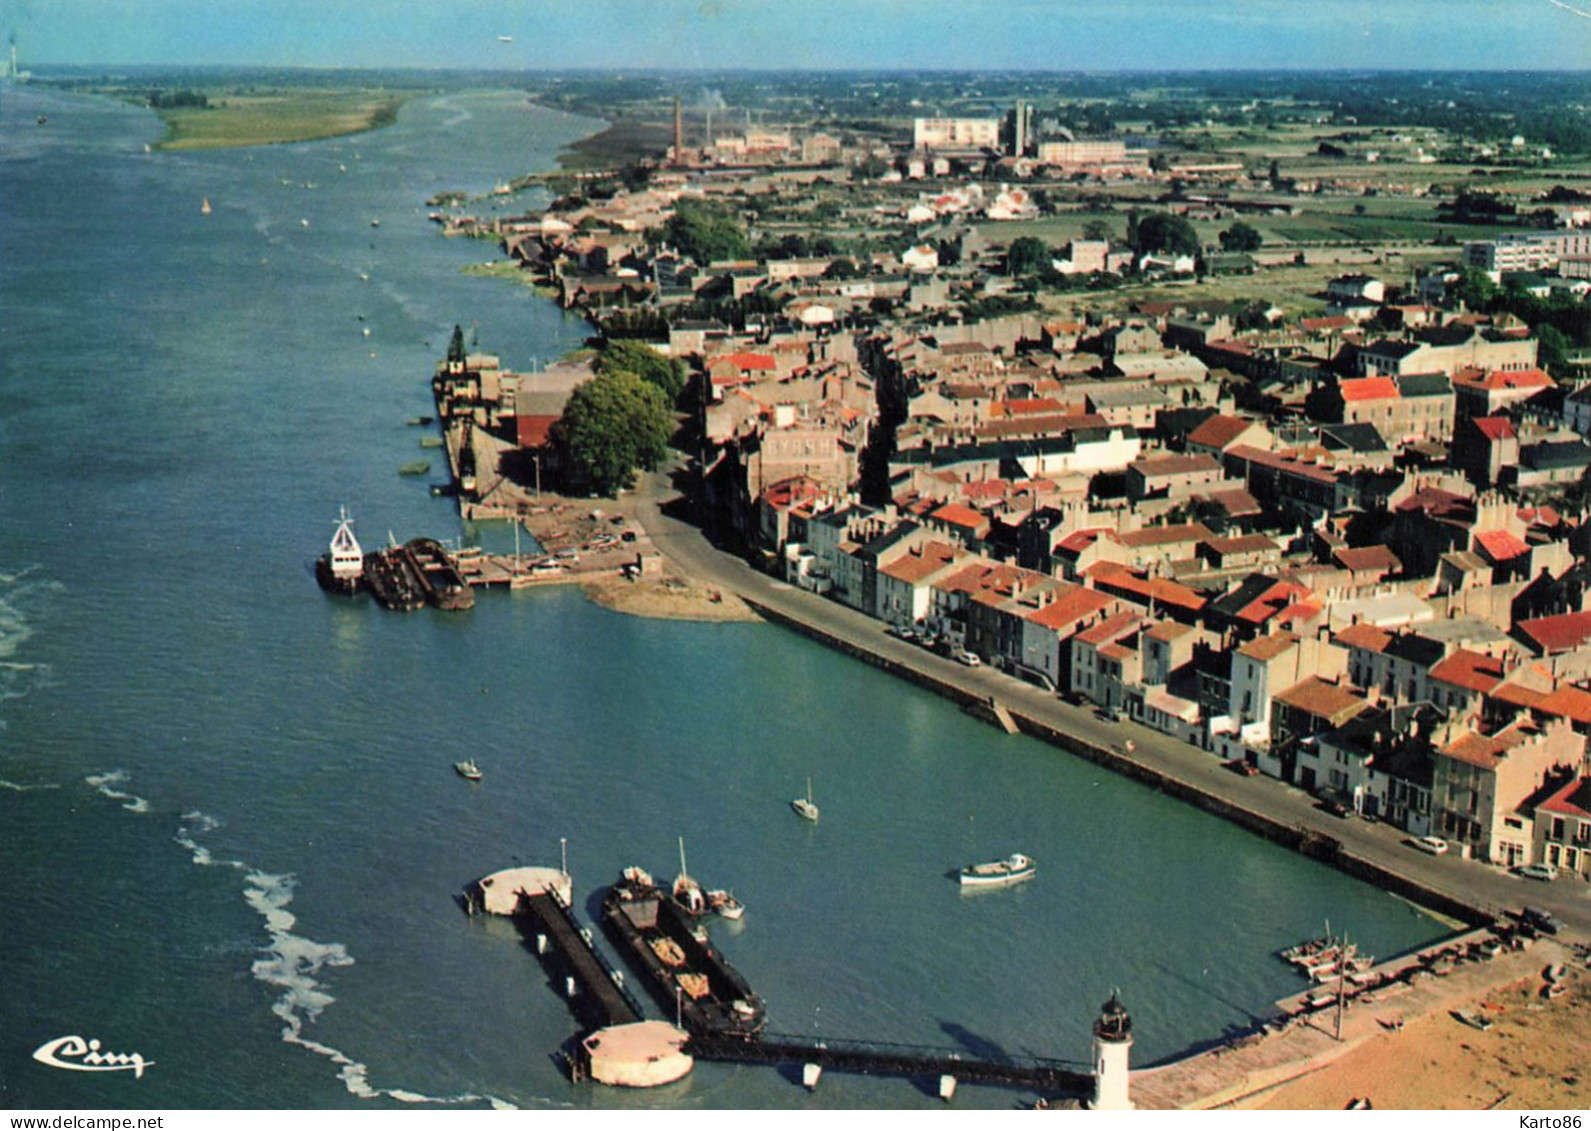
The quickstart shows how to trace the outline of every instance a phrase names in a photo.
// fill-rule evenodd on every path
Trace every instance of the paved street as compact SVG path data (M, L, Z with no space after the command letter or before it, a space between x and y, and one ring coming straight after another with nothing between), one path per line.
M882 623L822 597L789 586L755 570L738 557L718 551L698 528L662 512L674 494L662 476L651 476L637 493L637 516L659 548L687 577L724 589L852 645L980 697L997 699L1007 708L1087 744L1111 751L1179 784L1292 827L1310 829L1341 843L1341 851L1494 916L1526 904L1550 909L1576 938L1591 938L1591 886L1567 877L1551 883L1522 879L1497 868L1448 856L1429 857L1405 845L1407 834L1378 822L1334 817L1314 807L1315 800L1301 790L1267 777L1245 777L1227 771L1212 754L1129 722L1113 723L1015 678L987 668L972 669L885 634ZM1118 753L1129 738L1136 748L1131 756Z

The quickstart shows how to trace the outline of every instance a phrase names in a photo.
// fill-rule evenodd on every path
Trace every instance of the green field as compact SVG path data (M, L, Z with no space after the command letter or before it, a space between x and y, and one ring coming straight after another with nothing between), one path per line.
M287 91L213 96L210 108L172 108L156 110L167 128L158 148L175 150L238 147L314 140L366 131L393 121L403 100L410 95L378 90L296 90Z

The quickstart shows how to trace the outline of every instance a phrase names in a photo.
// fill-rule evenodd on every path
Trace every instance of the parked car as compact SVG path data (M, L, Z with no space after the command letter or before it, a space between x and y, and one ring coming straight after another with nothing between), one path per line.
M1260 772L1259 767L1243 758L1236 758L1223 763L1224 767L1235 773L1245 776L1257 776Z
M1531 863L1519 867L1513 870L1519 877L1549 882L1556 880L1559 874L1559 869L1554 865L1543 863Z
M977 667L981 665L981 660L977 655L969 651L963 650L956 654L955 659L964 666L973 667Z
M1321 798L1316 807L1329 814L1339 818L1346 818L1351 815L1352 811L1346 804L1333 798Z
M1560 928L1560 923L1552 914L1544 909L1532 907L1524 907L1520 915L1520 920L1526 926L1545 934L1556 935Z
M1410 839L1407 843L1413 848L1431 855L1441 855L1448 852L1448 845L1446 841L1440 838L1432 836L1422 836L1417 838Z

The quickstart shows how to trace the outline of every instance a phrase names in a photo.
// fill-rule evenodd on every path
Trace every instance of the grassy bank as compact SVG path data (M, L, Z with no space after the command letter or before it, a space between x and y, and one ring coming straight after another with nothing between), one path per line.
M599 169L613 169L633 164L642 158L660 156L672 143L672 127L663 123L621 118L613 121L606 130L573 144L560 155L559 162L562 168L575 172Z
M309 141L364 132L395 121L400 105L411 94L379 90L288 90L243 94L230 94L214 98L208 107L175 107L156 110L167 129L157 147L174 150L239 147Z

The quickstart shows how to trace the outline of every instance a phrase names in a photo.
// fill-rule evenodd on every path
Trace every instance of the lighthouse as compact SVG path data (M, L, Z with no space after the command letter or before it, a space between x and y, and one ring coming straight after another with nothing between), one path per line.
M1090 1107L1095 1110L1120 1111L1133 1109L1129 1095L1129 1057L1133 1040L1130 1016L1115 991L1101 1009L1101 1013L1093 1028L1092 1057L1095 1082L1094 1095Z

